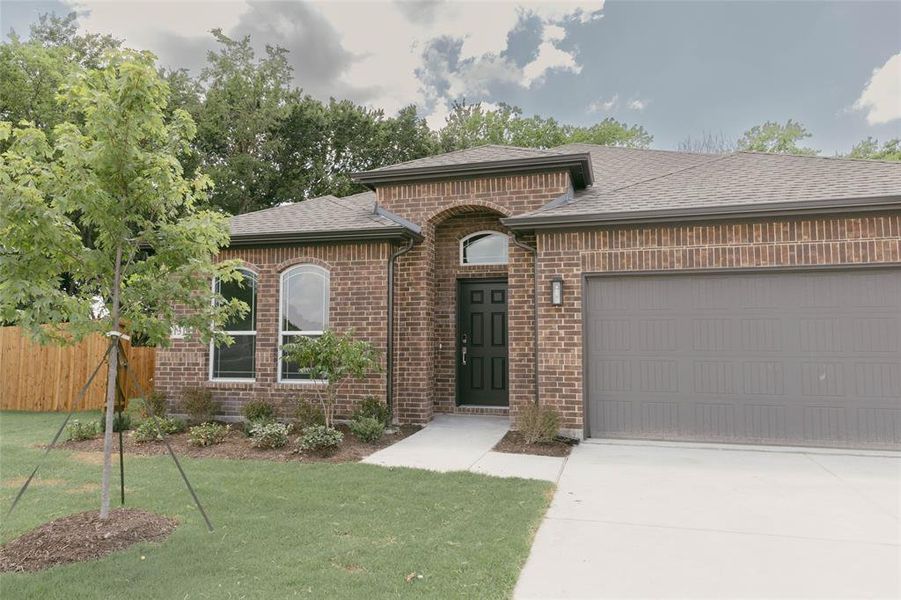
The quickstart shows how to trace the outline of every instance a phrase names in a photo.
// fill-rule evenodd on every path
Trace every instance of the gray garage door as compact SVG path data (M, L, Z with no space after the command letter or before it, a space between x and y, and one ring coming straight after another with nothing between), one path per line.
M588 277L585 293L587 406L590 435L595 437L787 444L845 447L901 448L901 269L860 269L856 270L758 273L609 276Z

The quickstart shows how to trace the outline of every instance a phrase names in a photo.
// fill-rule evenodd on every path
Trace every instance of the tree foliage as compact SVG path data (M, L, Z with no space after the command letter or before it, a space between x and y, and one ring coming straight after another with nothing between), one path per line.
M819 154L819 150L799 145L801 141L813 135L800 123L789 119L785 124L769 121L753 127L744 133L738 141L737 146L739 150L746 151L780 154L788 154L812 156Z
M501 103L496 109L485 109L480 103L468 104L464 101L455 103L445 125L438 133L440 151L445 152L463 149L485 144L501 144L525 147L548 148L568 143L585 143L640 148L647 148L654 138L640 126L631 126L609 118L590 126L578 126L559 123L556 119L537 116L525 117L520 108Z
M327 329L323 334L317 337L297 337L295 342L283 346L286 360L305 370L312 379L324 380L325 384L315 388L325 419L325 427L332 427L335 406L342 388L351 380L361 378L374 372L379 369L376 352L368 341L354 339L352 331L337 333Z
M0 245L0 319L24 326L43 341L56 336L56 330L42 325L66 323L66 340L76 341L92 331L104 332L119 326L95 317L109 314L117 252L121 253L121 317L129 333L145 336L152 343L166 343L172 326L190 327L207 338L212 334L211 326L242 307L237 304L211 304L210 278L216 276L230 280L239 278L229 263L214 264L213 257L228 240L227 220L220 213L197 209L209 193L210 179L201 175L186 180L177 156L190 142L196 128L185 111L176 111L167 119L168 86L156 74L153 55L126 51L108 54L103 68L76 72L61 89L62 110L83 115L83 123L64 122L56 126L51 137L32 123L2 123L0 138L10 144L0 160ZM189 313L175 313L178 303L194 309ZM80 284L74 288L61 285L66 277Z
M879 141L869 136L854 146L847 156L849 158L894 161L901 161L901 139L897 138L891 139L885 142L880 146Z

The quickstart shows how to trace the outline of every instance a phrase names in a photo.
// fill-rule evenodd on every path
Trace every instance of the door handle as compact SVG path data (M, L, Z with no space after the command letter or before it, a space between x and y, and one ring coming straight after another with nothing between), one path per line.
M466 358L467 350L466 346L462 346L462 365L466 367Z
M466 359L467 349L468 337L466 333L463 333L461 342L462 358L462 366L466 366Z

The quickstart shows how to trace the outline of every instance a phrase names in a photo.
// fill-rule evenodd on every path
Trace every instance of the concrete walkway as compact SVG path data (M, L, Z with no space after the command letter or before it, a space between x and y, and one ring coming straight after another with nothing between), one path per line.
M682 445L599 444L588 442L574 448L559 481L555 498L540 528L515 592L515 598L620 598L624 597L743 598L901 598L901 457L898 453L870 454L798 450L777 452L741 447L702 447Z
M467 470L492 476L529 478L556 482L565 462L565 458L501 453L491 450L509 429L509 419L505 417L458 415L437 415L427 426L415 434L395 444L366 457L362 462L384 466L417 468L442 472Z

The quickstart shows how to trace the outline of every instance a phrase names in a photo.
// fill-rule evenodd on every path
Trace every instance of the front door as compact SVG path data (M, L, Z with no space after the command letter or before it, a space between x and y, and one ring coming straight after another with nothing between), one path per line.
M458 297L457 360L457 405L508 406L507 293L507 280L460 280Z

